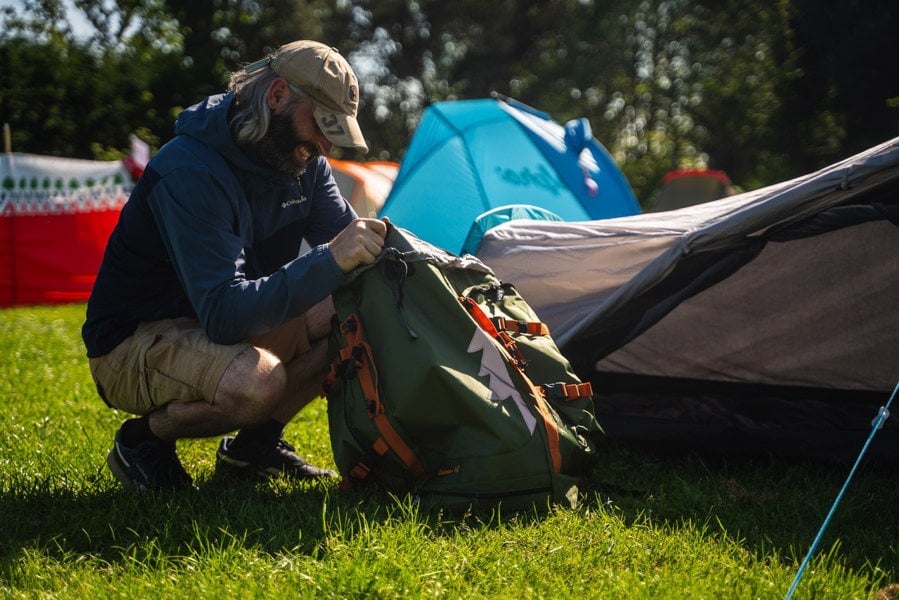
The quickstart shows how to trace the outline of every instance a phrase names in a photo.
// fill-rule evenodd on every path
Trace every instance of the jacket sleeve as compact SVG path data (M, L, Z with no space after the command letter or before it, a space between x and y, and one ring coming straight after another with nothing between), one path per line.
M333 171L326 159L320 158L313 179L307 183L311 190L311 210L307 224L307 230L304 237L311 246L323 244L331 239L357 216L354 210L346 199L342 195L333 176Z
M212 341L223 344L235 343L264 332L305 311L328 296L343 281L344 276L325 245L320 245L310 252L287 263L268 276L248 279L245 268L246 257L241 227L253 227L248 206L239 197L239 186L228 185L216 178L209 171L194 169L172 170L156 187L150 200L153 213L175 270L204 330Z

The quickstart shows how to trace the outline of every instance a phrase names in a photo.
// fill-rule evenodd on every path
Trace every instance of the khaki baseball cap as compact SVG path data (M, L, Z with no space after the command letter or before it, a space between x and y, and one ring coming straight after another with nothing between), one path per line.
M251 73L267 66L308 95L313 101L315 118L324 135L336 146L358 149L367 153L368 147L356 118L359 99L358 81L351 67L337 49L315 41L301 40L283 45L273 54L246 67L245 72Z

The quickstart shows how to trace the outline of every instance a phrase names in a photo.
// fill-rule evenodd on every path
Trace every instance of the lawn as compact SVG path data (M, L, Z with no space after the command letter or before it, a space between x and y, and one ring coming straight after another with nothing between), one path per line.
M84 305L0 310L0 592L8 598L286 598L783 598L852 465L789 462L772 458L747 462L715 461L691 455L657 456L607 443L580 507L513 514L447 514L384 494L340 492L334 482L236 482L219 479L214 472L215 439L179 442L179 454L200 487L199 492L139 495L122 490L104 465L113 434L125 415L109 409L95 396L79 334ZM867 464L856 473L793 598L874 598L878 589L899 580L899 476ZM332 466L324 400L316 400L288 429L288 436L311 461Z

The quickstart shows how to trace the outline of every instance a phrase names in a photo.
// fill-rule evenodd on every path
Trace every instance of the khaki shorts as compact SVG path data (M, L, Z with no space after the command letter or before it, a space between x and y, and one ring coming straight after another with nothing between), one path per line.
M90 369L100 395L111 407L139 415L147 414L170 402L188 402L200 400L213 403L220 380L234 358L250 346L266 348L287 364L310 349L304 317L297 317L262 335L234 345L222 345L211 342L196 320L185 318L141 323L134 334L106 355L90 359Z

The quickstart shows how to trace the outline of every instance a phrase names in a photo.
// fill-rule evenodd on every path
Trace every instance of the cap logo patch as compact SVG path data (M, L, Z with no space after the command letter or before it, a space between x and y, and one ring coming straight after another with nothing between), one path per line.
M328 116L322 115L319 124L325 134L342 135L346 133L339 121L336 114L332 113Z
M350 85L348 89L350 102L353 103L357 103L359 98L358 88L354 85Z

